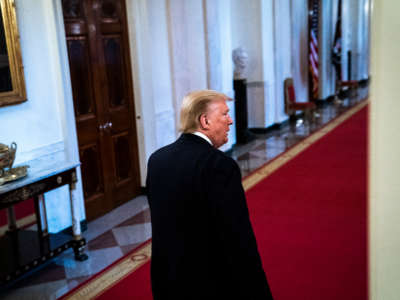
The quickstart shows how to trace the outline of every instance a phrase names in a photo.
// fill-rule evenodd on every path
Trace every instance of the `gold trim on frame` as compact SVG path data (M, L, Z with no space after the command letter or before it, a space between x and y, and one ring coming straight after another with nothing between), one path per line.
M15 0L0 0L0 4L7 47L12 85L12 91L0 92L0 106L4 106L23 102L27 100L25 86L22 58L19 39L19 35L15 7Z

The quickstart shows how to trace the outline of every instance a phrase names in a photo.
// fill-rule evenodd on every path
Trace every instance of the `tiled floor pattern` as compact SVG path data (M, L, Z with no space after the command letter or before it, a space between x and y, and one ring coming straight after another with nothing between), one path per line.
M79 262L74 259L74 255L72 249L66 251L33 275L22 280L8 290L0 293L0 299L34 300L41 299L56 299L102 270L126 254L151 237L151 232L150 213L148 207L146 196L140 196L121 206L104 216L89 223L87 231L83 234L87 240L86 253L90 258L83 262Z
M31 299L56 299L102 270L126 254L151 237L151 230L150 215L146 197L139 196L102 217L88 223L88 230L83 234L88 242L86 249L89 259L83 262L74 261L73 253L71 249L59 256L32 276L25 278L8 290L0 293L0 299L26 300ZM359 91L357 96L339 103L335 102L323 106L318 109L318 116L311 122L306 122L300 119L288 123L280 128L265 134L257 134L257 138L246 144L235 147L231 153L232 157L237 161L242 171L242 175L246 176L287 149L303 139L341 113L354 105L367 96L367 91Z

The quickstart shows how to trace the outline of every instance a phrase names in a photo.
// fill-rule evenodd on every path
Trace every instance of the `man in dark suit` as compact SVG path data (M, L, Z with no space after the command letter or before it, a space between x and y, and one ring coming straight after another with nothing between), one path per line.
M148 163L147 186L152 222L152 250L151 273L153 296L155 300L172 299L241 299L245 300L262 299L273 299L265 276L251 224L241 179L240 169L234 160L217 149L228 141L229 127L232 123L226 101L230 100L226 95L210 90L191 92L183 100L180 119L182 134L177 141L160 149L151 155Z

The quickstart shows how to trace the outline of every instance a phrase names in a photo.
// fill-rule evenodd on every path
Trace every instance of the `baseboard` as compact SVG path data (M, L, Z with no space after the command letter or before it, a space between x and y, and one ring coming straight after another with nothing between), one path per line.
M317 106L322 107L328 105L328 103L332 102L335 98L335 97L334 93L333 95L330 95L324 98L314 100L314 102L315 102Z
M367 87L369 85L371 77L367 77L369 78L359 80L358 83L360 87Z
M143 195L147 195L147 187L145 186L141 186L141 194Z
M338 98L342 100L350 97L351 95L351 93L352 89L350 88L346 88L348 89L341 89L338 93Z
M249 128L249 131L255 134L266 134L270 133L275 130L278 130L289 124L289 119L280 123L276 123L271 125L267 127L255 127Z

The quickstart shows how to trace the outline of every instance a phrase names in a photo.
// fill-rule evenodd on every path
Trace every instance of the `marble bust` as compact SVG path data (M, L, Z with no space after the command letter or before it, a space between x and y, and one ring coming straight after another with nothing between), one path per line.
M232 52L232 57L234 65L234 79L244 79L245 77L245 71L248 64L248 55L241 46L237 48L235 48Z

